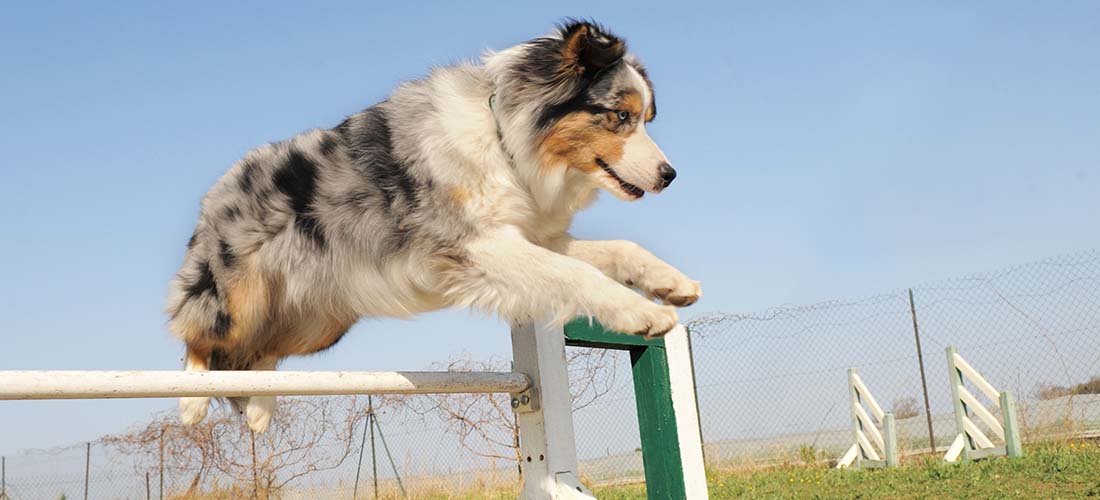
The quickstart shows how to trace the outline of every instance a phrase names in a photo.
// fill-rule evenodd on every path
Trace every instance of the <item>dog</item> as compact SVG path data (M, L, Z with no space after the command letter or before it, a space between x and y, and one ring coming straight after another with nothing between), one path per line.
M702 295L698 283L633 242L576 240L567 232L575 213L591 204L601 189L629 202L666 189L677 175L663 152L647 134L645 126L657 116L653 86L642 63L627 51L625 41L593 22L569 20L551 34L484 56L480 62L435 69L424 79L400 84L388 99L351 116L332 129L316 129L248 152L207 192L181 268L171 283L167 308L170 331L186 344L185 370L272 370L283 357L314 353L332 347L361 316L405 317L442 308L475 308L514 322L548 318L562 322L579 315L594 318L611 330L658 338L678 323L677 308L692 304ZM254 432L266 431L276 406L273 396L233 400ZM189 396L180 400L181 421L191 425L205 419L210 398Z

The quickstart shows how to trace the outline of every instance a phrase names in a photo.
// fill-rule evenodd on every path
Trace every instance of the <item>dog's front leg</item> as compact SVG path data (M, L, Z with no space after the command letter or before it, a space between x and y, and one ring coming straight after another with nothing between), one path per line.
M683 307L693 304L702 295L699 282L690 279L677 269L657 257L636 243L623 240L602 241L576 240L567 235L553 241L550 248L563 254L589 263L613 279L628 286L637 287L645 292L648 296L658 298L667 304Z
M678 323L678 317L674 308L656 304L611 279L589 264L531 243L517 231L508 229L495 232L468 245L464 257L455 260L454 268L448 274L447 294L452 304L494 311L511 320L532 320L549 316L556 321L564 321L579 315L590 315L611 330L654 337L663 335Z

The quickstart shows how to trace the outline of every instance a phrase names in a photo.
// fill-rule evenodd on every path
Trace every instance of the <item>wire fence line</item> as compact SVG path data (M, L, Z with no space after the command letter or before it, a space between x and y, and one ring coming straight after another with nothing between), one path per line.
M1100 252L1095 250L852 300L774 308L754 314L706 314L689 321L706 460L714 468L761 467L780 464L836 460L851 444L846 370L854 367L885 410L896 413L899 448L903 456L944 450L955 435L945 350L951 344L997 388L1014 392L1025 442L1100 434ZM460 395L450 396L283 398L271 432L254 438L230 407L216 407L202 427L182 427L171 409L120 434L69 447L29 451L5 457L0 495L5 500L39 499L314 498L375 498L375 483L379 498L460 498L470 492L516 492L520 480L512 448L518 438L506 395ZM574 400L574 422L582 477L590 484L634 483L644 479L629 355L624 352L572 347L567 349ZM507 360L454 359L431 368L454 370L508 370ZM923 358L928 397L925 401L918 358Z
M851 445L846 370L855 367L876 399L896 415L901 453L942 452L955 434L945 350L951 344L996 387L1015 393L1025 441L1100 434L1100 275L1100 252L1094 250L850 301L831 301L807 306L774 308L757 314L707 314L690 322L706 455L709 466L758 466L776 463L835 459ZM918 357L923 357L928 396L925 401ZM918 356L917 338L924 351Z

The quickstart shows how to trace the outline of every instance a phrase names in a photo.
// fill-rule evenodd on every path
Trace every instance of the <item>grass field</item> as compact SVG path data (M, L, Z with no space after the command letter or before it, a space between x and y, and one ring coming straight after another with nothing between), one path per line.
M910 460L898 469L880 470L837 470L821 467L794 466L758 471L713 471L709 476L710 499L990 499L1013 498L1040 499L1100 498L1100 442L1077 442L1039 445L1026 447L1024 457L1017 459L996 458L965 464L946 464L932 457ZM595 489L600 500L640 500L646 498L643 485Z
M739 499L1047 499L1100 498L1100 441L1087 442L1051 443L1025 446L1025 457L1015 459L997 458L962 464L946 464L938 457L909 458L897 469L861 470L836 470L822 464L818 466L794 465L754 471L736 470L712 470L708 475L710 498L714 500ZM486 486L482 491L456 491L444 484L415 485L407 498L413 500L510 500L516 498L517 487ZM645 485L633 485L595 488L594 492L600 500L646 500ZM226 500L244 497L241 489L225 489L211 494L173 497L173 500ZM379 498L397 500L403 498L395 491L385 491ZM301 497L294 495L274 495L270 498ZM318 498L314 495L300 498Z

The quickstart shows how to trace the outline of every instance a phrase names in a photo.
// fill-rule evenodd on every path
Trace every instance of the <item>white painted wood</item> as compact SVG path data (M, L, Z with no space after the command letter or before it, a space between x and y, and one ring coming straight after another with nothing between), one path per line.
M979 448L991 448L995 447L991 440L977 427L969 417L964 416L963 418L965 431L974 441Z
M959 396L968 406L968 408L972 411L1003 441L1005 440L1005 435L1003 427L999 421L994 416L966 387L959 386Z
M853 373L853 383L855 384L861 398L870 408L878 423L882 423L885 414L873 396L867 388L858 373Z
M859 452L859 444L853 444L841 458L838 462L836 466L837 469L850 467L856 458Z
M955 357L956 366L965 376L969 380L993 402L999 402L1000 395L1000 391L997 390L967 362L956 352Z
M945 454L945 462L954 462L958 460L962 452L965 445L965 438L963 434L957 434L957 435Z
M517 373L485 372L347 372L298 371L0 371L0 400L83 399L183 397L207 396L218 397L316 395L455 393L491 393L524 391L529 385L528 377Z
M689 333L684 326L678 325L664 337L666 354L670 373L670 383L684 477L686 498L690 500L707 500L709 495L707 486L696 396L695 384L690 347Z
M885 446L883 437L875 425L862 406L857 403L854 409L859 419L863 425L863 431L872 437L880 450L885 450Z
M527 376L541 401L540 410L516 414L519 426L524 484L519 498L530 500L595 499L579 481L567 367L565 355L565 339L563 327L545 323L514 325L511 331L513 348L514 370Z
M872 460L881 460L881 458L877 452L868 440L865 433L861 431L857 431L857 439L867 457Z

